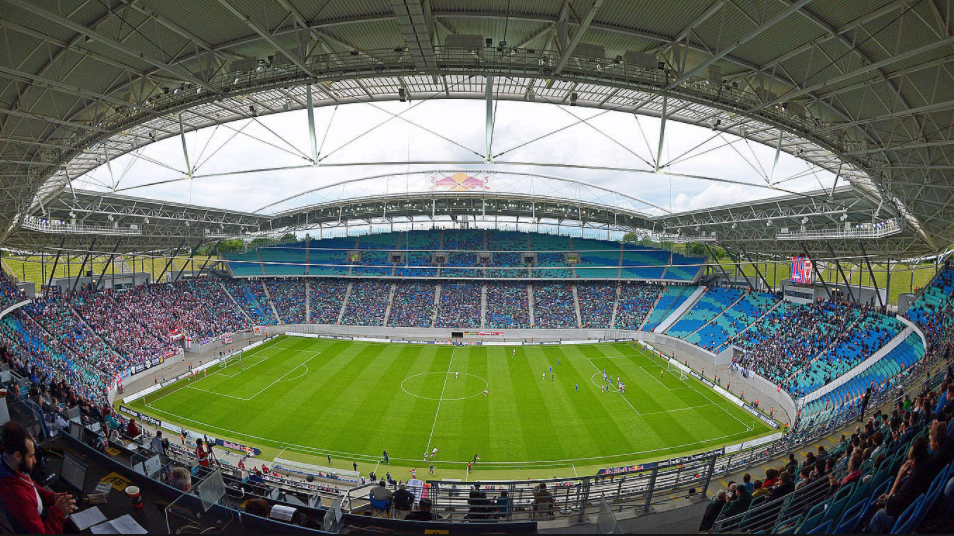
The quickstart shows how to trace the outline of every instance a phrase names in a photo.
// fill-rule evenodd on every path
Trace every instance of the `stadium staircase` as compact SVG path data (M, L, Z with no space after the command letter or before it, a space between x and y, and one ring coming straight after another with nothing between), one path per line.
M311 292L311 284L310 280L306 279L305 282L305 322L311 324L310 296Z
M759 317L739 331L733 336L729 338L721 348L724 350L732 346L733 342L754 326L759 325L762 320L783 304L784 300L777 300L773 306L767 310ZM719 350L714 353L720 353L722 350Z
M343 299L337 320L335 324L340 326L343 318L347 305L351 292L353 283L349 280L346 291L344 299Z
M436 327L436 320L438 315L442 289L442 285L439 281L435 286L435 293L434 310L431 316L430 327Z
M616 329L616 322L619 303L619 299L621 294L621 283L617 281L616 286L615 293L613 310L610 325L610 329ZM657 301L658 304L658 298Z
M393 303L396 287L396 283L392 283L389 287L389 292L387 304L382 324L384 326L389 326L388 322Z
M572 291L574 304L574 308L576 316L576 322L577 328L581 328L582 324L582 319L579 302L578 291L577 285L572 285Z
M260 248L256 248L256 255L258 258L259 262L259 266L262 271L262 276L266 275L264 263L261 254L261 250Z
M481 298L480 321L480 327L482 330L485 326L485 323L487 307L487 300L486 296L487 292L486 284L481 284Z
M528 297L528 310L530 325L532 327L536 327L534 319L534 302L533 285L528 283L527 287Z
M662 299L665 292L660 292L652 306L646 314L642 322L638 328L639 331L642 331L644 327L649 320L656 308L659 304ZM613 321L612 327L615 328L616 311L618 307L619 298L621 291L621 285L617 284L617 290L616 305L614 306Z
M263 288L265 296L269 306L278 322L279 325L285 324L285 323L278 313L267 287L263 281L259 282Z
M662 273L660 277L660 279L665 279L667 271L672 264L673 260L673 252L670 252L669 257L667 264L664 268Z
M229 297L236 309L244 315L248 321L250 325L255 325L255 323L249 315L245 311L240 305L237 301L230 293L224 284L220 280L219 283L220 287L224 294Z
M671 314L656 327L652 332L661 334L664 333L673 325L688 311L692 308L707 291L707 287L700 286ZM651 310L647 318L652 314Z

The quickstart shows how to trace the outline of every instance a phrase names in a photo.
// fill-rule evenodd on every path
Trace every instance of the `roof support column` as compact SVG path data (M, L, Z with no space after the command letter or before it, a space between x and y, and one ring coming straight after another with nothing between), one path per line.
M754 268L758 276L765 285L767 290L771 292L775 289L771 286L768 282L759 269L758 264L754 262L740 242L740 248L743 254L746 258L751 264Z
M56 268L59 260L62 253L63 247L65 244L65 235L61 240L60 246L58 250L51 270L49 279L47 283L47 287L52 286L52 282L54 278ZM41 290L42 293L42 287Z
M749 286L751 290L755 290L755 286L744 272L744 270L741 265L739 261L742 258L734 254L725 244L720 244L729 256L733 263L736 267L739 272L743 277Z
M82 275L85 268L93 252L98 237L94 236L90 246L89 246L87 254L84 258L83 262L79 270L72 286L72 291L75 292L79 280Z
M157 278L155 282L159 283L164 275L171 265L174 259L181 249L186 243L188 239L185 239L175 250L172 255L167 262L164 268L160 274Z
M825 243L831 255L835 262L837 271L847 288L852 302L859 303L856 299L852 290L850 282L843 271L839 261L835 255L833 249L830 244Z
M880 289L877 282L868 256L864 247L863 242L859 242L859 246L860 248L871 279L872 284L875 288L878 301L881 308L883 311L885 308L885 302L881 296Z
M185 264L184 262L182 268L178 272L172 282L176 282L179 281L188 264L194 257L197 251L201 246L204 242L204 240L200 240L195 247L191 249L190 255Z
M658 173L660 165L664 143L665 129L667 116L668 100L668 94L664 94L663 99L663 103L661 119L659 140L656 160L655 163L655 172Z
M104 266L102 271L97 280L93 288L95 290L99 289L106 272L112 264L117 252L118 248L122 242L121 237L116 243L112 252L107 262ZM135 272L135 269L133 265L133 272Z
M486 121L485 130L486 142L485 163L493 163L492 146L492 142L494 126L493 97L493 76L488 74L485 93L486 109Z
M186 141L184 137L184 129L182 117L181 112L178 116L178 120L180 128L180 136L182 147L183 152L185 160L187 173L189 179L192 179L192 169L190 164Z
M313 165L318 165L318 151L315 127L315 123L313 103L312 88L311 83L306 86L306 101L309 131L312 153L312 159Z
M780 155L783 137L783 131L779 129L779 135L777 143L776 151L769 181L770 185L774 185L777 167Z

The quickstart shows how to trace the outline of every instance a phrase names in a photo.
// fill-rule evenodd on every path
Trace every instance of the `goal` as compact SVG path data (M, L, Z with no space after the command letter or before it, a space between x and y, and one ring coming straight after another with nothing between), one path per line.
M671 360L667 360L667 370L675 375L679 377L680 380L686 380L687 378L686 370L676 364Z

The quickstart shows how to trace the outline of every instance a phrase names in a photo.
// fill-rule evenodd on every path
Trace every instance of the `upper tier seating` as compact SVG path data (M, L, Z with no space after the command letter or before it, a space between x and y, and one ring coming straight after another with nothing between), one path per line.
M622 268L620 274L620 278L641 279L659 279L663 278L666 264L668 264L670 256L670 252L651 249L638 246L625 245L622 257Z
M266 247L259 250L265 271L266 275L273 276L298 276L305 275L306 261L306 251L302 246L296 247Z
M241 277L250 276L260 276L264 275L262 264L257 250L246 252L237 252L227 253L223 256L228 260L233 273L237 276Z
M707 260L703 257L688 257L674 252L671 259L671 265L667 269L664 277L668 280L687 281L692 281L702 269L701 265Z

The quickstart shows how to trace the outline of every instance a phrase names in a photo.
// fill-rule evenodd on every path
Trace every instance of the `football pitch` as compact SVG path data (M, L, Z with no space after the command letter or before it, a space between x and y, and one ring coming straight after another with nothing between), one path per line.
M362 474L391 472L397 478L407 478L405 470L436 465L434 478L473 480L563 477L596 473L599 468L649 461L731 445L775 431L691 377L682 381L662 360L628 343L536 346L462 346L371 343L282 336L246 352L241 360L209 368L207 376L178 382L128 405L168 422L262 449L266 461L275 456L325 466L330 453L334 467L350 469L356 461ZM625 393L603 381L604 372L625 383ZM437 459L424 461L423 455L438 447ZM480 455L470 475L465 464ZM388 450L390 466L381 463L382 451Z

